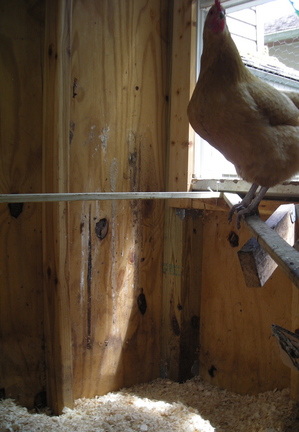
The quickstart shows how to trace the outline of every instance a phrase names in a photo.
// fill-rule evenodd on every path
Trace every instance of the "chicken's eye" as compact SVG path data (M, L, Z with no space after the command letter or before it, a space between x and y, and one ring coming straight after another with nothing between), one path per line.
M219 15L220 20L221 19L224 19L225 15L225 12L223 11L221 11Z

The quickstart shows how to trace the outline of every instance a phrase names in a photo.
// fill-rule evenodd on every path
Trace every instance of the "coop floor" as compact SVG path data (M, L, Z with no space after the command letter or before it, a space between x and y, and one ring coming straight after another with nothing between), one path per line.
M65 409L64 414L58 417L53 417L42 414L30 414L25 408L19 407L11 400L7 399L0 402L0 432L23 431L21 432L51 431L70 432L74 431L103 432L126 432L130 431L147 432L272 432L299 432L299 405L290 400L289 390L277 391L263 393L256 396L242 396L214 387L197 377L183 384L160 379L156 381L91 399L78 399L73 410Z

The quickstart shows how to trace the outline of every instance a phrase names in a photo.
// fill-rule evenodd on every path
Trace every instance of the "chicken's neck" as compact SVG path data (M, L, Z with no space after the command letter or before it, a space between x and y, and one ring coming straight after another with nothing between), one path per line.
M203 35L203 51L201 59L201 70L200 75L203 76L207 74L209 78L214 80L214 84L225 85L235 84L235 83L245 79L248 77L248 72L243 63L236 46L227 28L220 34L214 34L210 31L206 30Z

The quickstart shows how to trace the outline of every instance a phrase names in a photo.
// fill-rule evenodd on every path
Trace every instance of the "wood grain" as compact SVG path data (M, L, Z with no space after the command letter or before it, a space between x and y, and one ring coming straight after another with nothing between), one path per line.
M196 2L188 0L179 0L174 3L173 18L172 57L171 56L172 68L171 90L170 94L171 100L169 134L170 138L168 168L168 190L175 191L183 191L190 190L193 171L193 156L195 136L194 132L189 123L187 115L187 107L192 93L195 86L196 56L192 54L196 52ZM180 206L176 202L169 205Z
M42 246L41 239L41 229L42 223L41 204L25 204L15 213L16 207L0 204L0 273L1 277L0 292L0 387L7 397L15 398L21 404L33 408L36 394L45 390L45 374L43 328ZM0 70L0 110L1 114L0 131L0 193L34 193L41 191L42 166L41 161L42 117L42 57L44 29L43 24L43 3L31 2L31 7L25 2L18 0L0 1Z
M70 266L70 251L69 234L71 229L68 203L60 202L58 203L45 203L43 209L43 254L45 302L44 308L48 403L55 413L61 413L64 406L72 407L73 401L73 389L71 337L70 295L69 288ZM45 49L44 56L44 85L43 158L43 192L50 192L65 193L69 191L69 178L70 174L68 141L69 137L70 99L70 41L72 1L57 0L55 3L49 0L46 4Z
M299 327L299 291L297 286L293 285L292 290L292 307L291 312L292 316L291 331L296 332L297 334ZM291 397L295 400L299 402L299 376L298 371L290 370L291 376L291 381L290 385L291 389Z
M293 284L292 289L292 298L291 316L292 318L290 331L298 333L299 327L299 292L298 287ZM291 371L291 395L293 399L299 402L299 374L292 370ZM298 211L299 209L297 204L296 207L296 213L297 217L295 225L295 238L298 239L299 234L299 230Z
M237 249L230 246L227 238L230 232L234 227L228 224L226 215L220 212L206 212L204 223L203 288L202 286L200 341L201 346L200 359L200 371L203 378L221 387L244 394L249 393L256 393L276 388L282 388L290 385L290 371L281 362L276 343L271 335L271 325L274 323L290 329L291 321L292 295L292 284L279 268L262 288L256 289L248 289L245 284L237 255ZM244 244L248 239L249 235L243 227L237 233L240 245Z
M171 379L178 380L179 374L180 338L181 318L181 314L177 305L181 304L181 294L183 290L181 278L182 273L183 229L182 221L176 213L176 208L165 208L165 240L163 270L163 294L162 301L163 305L162 316L162 351L161 374L163 378L170 377Z
M248 287L256 287L263 286L277 267L277 263L272 259L266 250L261 247L257 240L253 236L238 252L239 259L243 271L245 282ZM288 244L293 247L296 240L295 237L295 225L294 221L295 215L295 209L294 204L285 204L279 206L275 212L264 222L273 230ZM276 248L276 254L278 253L277 244L275 241L272 245ZM286 244L284 244L284 251L286 251Z
M75 90L71 99L70 132L70 192L165 191L165 176L167 99L168 1L124 1L85 2L74 1L72 27L72 55L71 84ZM160 350L163 232L165 202L141 201L86 202L70 204L70 224L71 266L70 277L74 383L74 397L90 397L159 376ZM96 224L104 219L108 222L108 234L102 241L95 234ZM137 300L142 292L146 299L147 309L143 315L138 307Z
M202 275L201 271L202 267L202 212L194 210L181 210L167 207L165 214L165 241L163 271L164 276L163 289L162 351L161 375L182 382L198 373L198 367L200 312Z
M299 253L269 227L263 223L262 223L260 218L256 216L251 216L249 219L244 221L244 222L251 232L258 240L260 244L276 262L294 284L299 288Z

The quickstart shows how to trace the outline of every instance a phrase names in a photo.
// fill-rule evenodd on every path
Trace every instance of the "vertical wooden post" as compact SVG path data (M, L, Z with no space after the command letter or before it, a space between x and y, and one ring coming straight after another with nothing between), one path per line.
M2 396L15 399L18 403L31 409L34 405L35 396L44 390L43 312L42 267L42 226L41 205L37 203L25 203L21 205L0 205L0 375L0 385ZM38 193L41 189L42 92L43 80L41 67L44 35L43 21L44 13L44 3L39 1L38 7L22 0L0 1L0 72L0 118L0 193Z
M292 287L292 294L291 317L291 326L292 324L291 331L296 332L298 335L299 329L299 291L298 287L293 284ZM299 402L299 372L297 371L291 370L291 397L295 400ZM295 235L295 239L297 243L299 233L299 223L298 219L299 215L299 205L295 205L296 212Z
M298 335L299 327L299 290L297 286L293 285L292 286L292 308L291 312L292 322L291 321L292 326L291 330L292 332L296 332ZM291 397L295 400L299 402L299 371L291 370Z
M72 365L71 332L69 295L69 258L70 254L68 238L69 212L67 202L44 204L43 225L43 249L45 292L45 331L48 403L56 413L60 413L64 406L71 407L73 402L72 389ZM47 0L46 6L45 56L44 61L44 109L43 132L43 192L68 192L69 169L68 169L70 101L70 40L72 0Z
M166 208L165 215L164 271L162 345L162 374L176 380L182 380L190 378L192 364L197 361L195 353L199 338L199 321L201 270L201 258L191 253L191 247L201 251L201 218L189 216L184 210L178 210L174 208ZM187 115L187 107L195 84L196 42L196 2L191 0L179 0L174 2L173 13L172 45L171 68L169 152L168 165L168 191L185 191L190 189L193 169L194 132L190 126ZM177 203L171 200L166 204L175 207L188 207L188 200Z
M168 190L173 191L182 191L189 190L191 184L193 169L193 155L195 134L189 123L187 115L187 107L195 84L196 60L196 6L197 2L190 0L178 0L174 2L173 15L172 61L171 84L170 98L171 102L170 115L170 134L169 163Z
M162 375L181 382L192 377L198 373L199 357L199 338L201 283L202 247L202 220L201 211L166 208L165 247L163 269L164 278L163 301L162 348L162 360L161 369Z
M162 313L162 356L161 373L162 377L170 377L171 379L178 380L179 372L179 358L180 354L179 343L181 314L178 305L180 304L182 263L182 221L176 213L176 209L166 206L165 215L165 233L164 237L165 241L163 269L163 295L162 302L163 306Z

